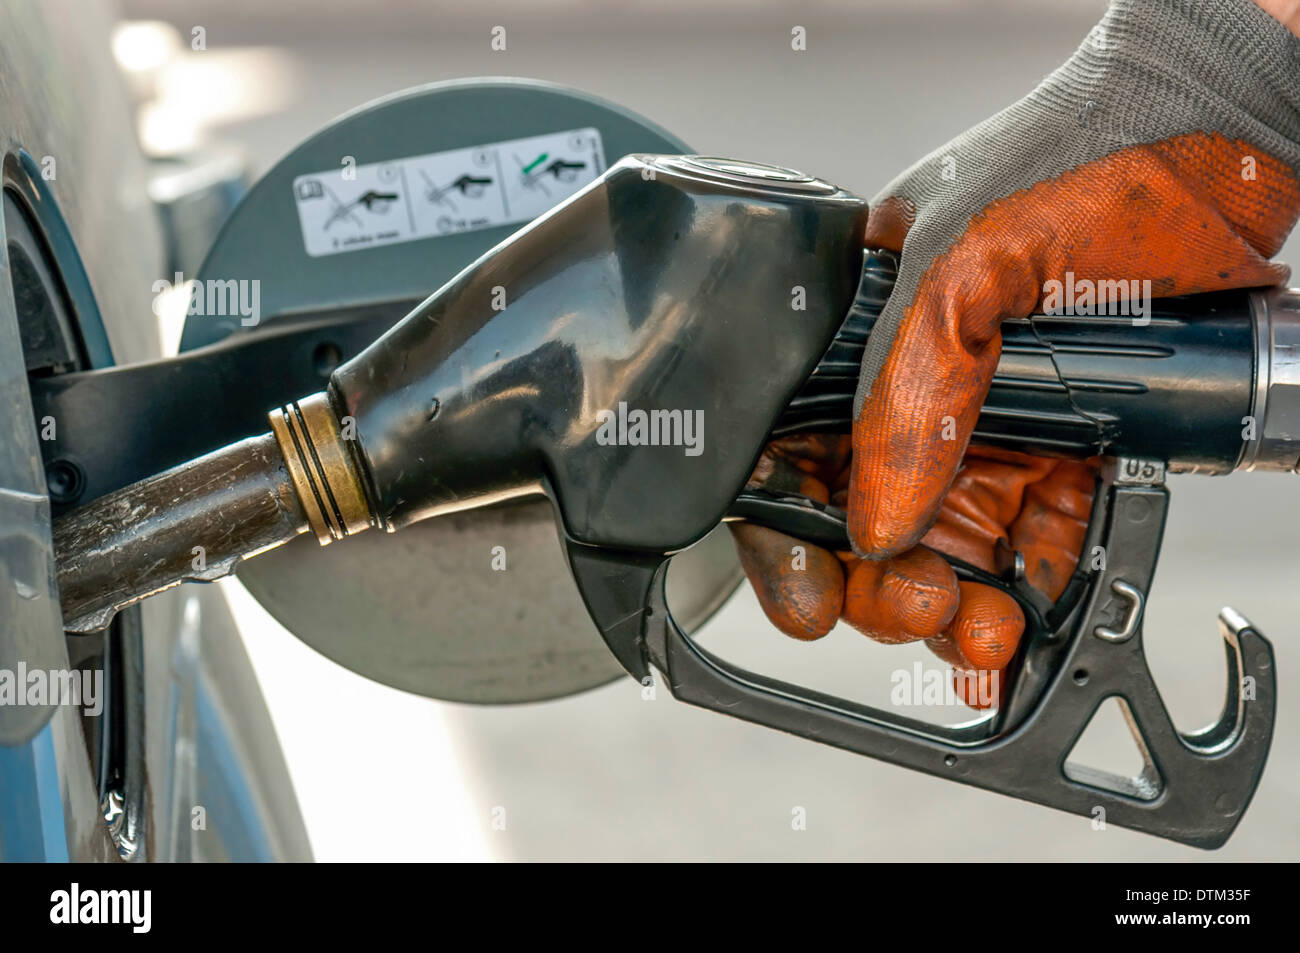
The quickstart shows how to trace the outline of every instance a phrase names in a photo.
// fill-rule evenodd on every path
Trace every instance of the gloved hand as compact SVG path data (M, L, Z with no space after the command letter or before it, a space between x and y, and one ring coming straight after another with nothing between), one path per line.
M894 644L922 640L959 673L954 682L958 695L974 708L995 704L1005 686L998 676L1014 655L1024 628L1024 617L1015 601L997 589L960 580L936 550L993 572L1000 540L1025 555L1028 581L1055 600L1074 571L1087 526L1095 475L1095 464L1041 458L992 448L972 447L923 544L883 560L864 560L849 552L835 554L765 527L741 522L729 524L745 571L769 619L787 636L810 641L825 635L839 618L877 641ZM849 436L809 435L778 439L766 447L748 487L791 493L850 509L851 450Z
M734 529L742 561L770 618L786 633L808 639L824 634L839 616L879 641L929 640L940 656L962 669L992 673L1006 664L1024 627L1017 606L996 590L958 582L930 546L990 569L997 535L1026 554L1030 581L1055 599L1074 567L1087 518L1092 476L1088 466L966 449L999 357L1002 320L1030 315L1048 296L1049 282L1101 283L1123 295L1146 280L1155 298L1284 282L1289 269L1271 262L1300 212L1300 41L1250 0L1114 0L1107 14L1069 61L1027 97L928 156L873 199L865 245L902 251L899 278L867 345L857 398L849 461L843 441L811 439L774 442L754 475L757 484L801 474L807 488L844 496L856 558L806 548L806 569L793 569L792 540L755 526Z

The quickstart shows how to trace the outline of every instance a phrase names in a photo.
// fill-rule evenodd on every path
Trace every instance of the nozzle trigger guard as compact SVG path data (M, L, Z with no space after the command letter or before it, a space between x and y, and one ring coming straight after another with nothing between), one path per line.
M1204 730L1184 734L1175 728L1151 675L1143 650L1143 615L1156 564L1169 501L1164 485L1121 483L1113 470L1099 480L1085 555L1103 546L1104 568L1081 568L1054 606L1020 579L1007 580L955 562L958 577L997 586L1015 597L1025 611L1027 627L1018 655L1008 670L1011 683L995 715L958 727L937 726L793 685L738 668L697 645L674 621L664 596L669 554L614 552L565 540L575 579L605 641L630 674L644 684L652 666L662 672L673 695L683 701L910 768L1200 848L1222 846L1241 819L1258 785L1271 743L1276 705L1276 673L1272 646L1247 620L1229 608L1219 615L1227 662L1226 699L1219 720ZM748 519L832 548L846 548L842 512L799 498L743 492L728 517ZM1103 702L1117 698L1145 763L1140 775L1125 777L1067 763L1070 753Z

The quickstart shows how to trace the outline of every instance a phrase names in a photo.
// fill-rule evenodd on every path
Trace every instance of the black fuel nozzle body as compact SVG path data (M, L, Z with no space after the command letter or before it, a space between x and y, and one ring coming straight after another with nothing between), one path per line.
M597 181L475 262L355 359L336 369L329 388L339 414L356 422L356 444L378 523L391 530L424 518L546 488L553 497L567 535L585 544L663 554L689 546L718 524L749 475L774 421L817 364L848 312L860 279L866 204L859 198L823 182L781 169L699 158L635 156L620 161Z

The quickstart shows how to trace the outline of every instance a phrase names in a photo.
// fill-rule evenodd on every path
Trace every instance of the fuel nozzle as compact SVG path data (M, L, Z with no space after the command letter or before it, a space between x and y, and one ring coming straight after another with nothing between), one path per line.
M101 498L60 519L54 529L65 623L70 632L101 629L119 608L187 579L210 580L230 573L240 561L310 530L323 546L374 526L389 531L438 514L546 491L555 500L566 532L593 545L675 546L701 538L721 520L777 414L815 365L851 304L860 277L866 205L860 198L818 179L778 167L707 157L629 155L585 188L474 262L360 354L334 371L328 389L271 411L270 433L236 443ZM627 409L705 421L696 452L680 447L643 458L635 445L602 440L601 420ZM680 505L649 521L641 505L650 488L680 487Z

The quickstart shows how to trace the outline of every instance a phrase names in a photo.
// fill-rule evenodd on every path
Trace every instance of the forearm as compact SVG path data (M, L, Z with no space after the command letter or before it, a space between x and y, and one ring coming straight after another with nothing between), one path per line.
M1254 0L1260 7L1284 25L1296 36L1300 38L1300 0Z

